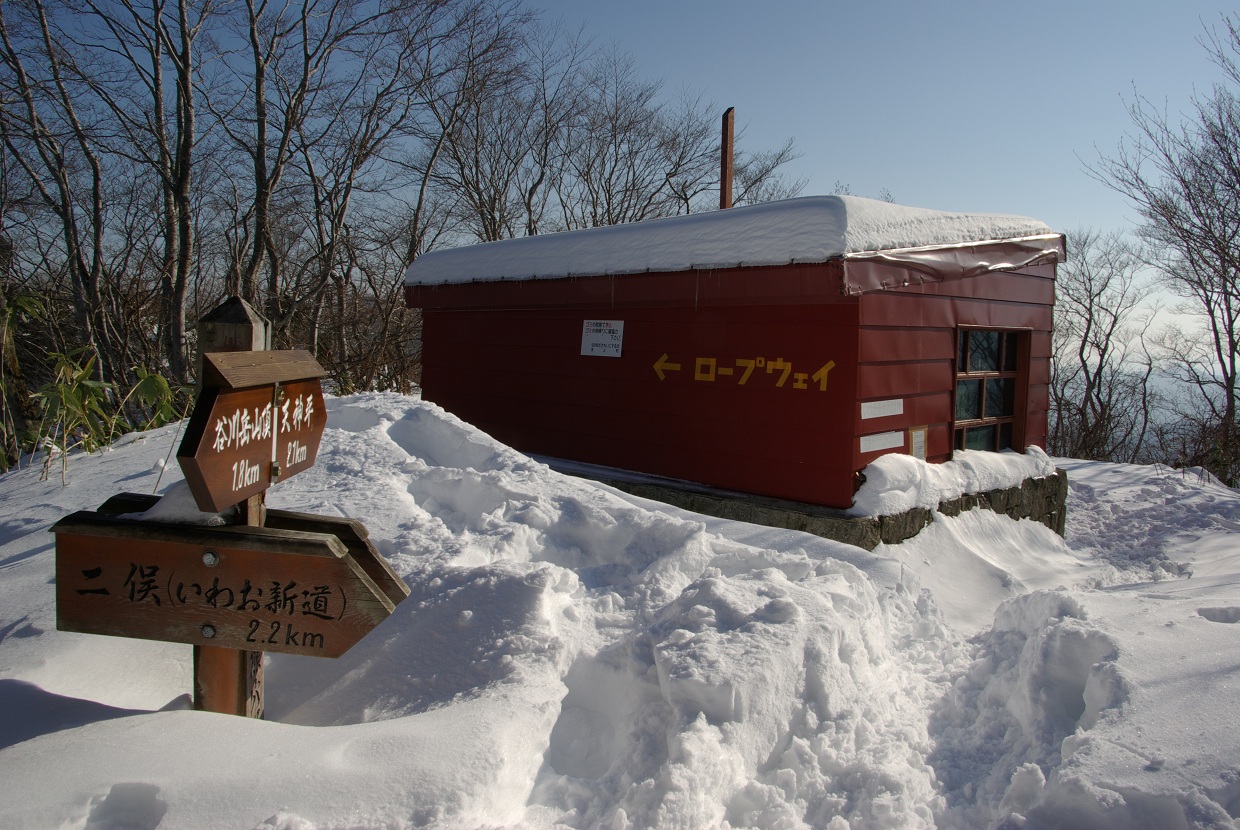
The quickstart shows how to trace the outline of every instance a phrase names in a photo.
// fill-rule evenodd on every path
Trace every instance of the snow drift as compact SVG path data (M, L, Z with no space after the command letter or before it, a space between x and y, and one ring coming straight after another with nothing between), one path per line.
M28 468L0 478L0 706L11 715L0 722L0 827L51 828L592 828L1234 827L1240 808L1240 717L1219 702L1235 699L1240 621L1235 535L1240 526L1240 499L1224 488L1164 470L1066 462L1072 484L1067 543L1041 526L979 511L936 521L913 541L868 552L821 538L694 515L553 472L427 403L387 393L334 399L316 467L269 491L272 506L358 518L412 591L393 616L340 660L269 655L266 722L188 711L189 647L56 632L49 525L72 509L92 509L117 490L151 491L175 436L173 427L128 438L101 456L73 456L65 487ZM942 470L908 469L873 498L921 498ZM970 453L969 466L951 474L980 482L1001 479L1013 458Z

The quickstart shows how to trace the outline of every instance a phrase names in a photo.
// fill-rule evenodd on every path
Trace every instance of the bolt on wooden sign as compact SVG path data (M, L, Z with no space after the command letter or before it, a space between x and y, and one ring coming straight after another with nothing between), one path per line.
M209 353L204 355L204 388L197 401L177 457L200 510L218 513L313 465L327 420L320 379L326 373L307 351Z

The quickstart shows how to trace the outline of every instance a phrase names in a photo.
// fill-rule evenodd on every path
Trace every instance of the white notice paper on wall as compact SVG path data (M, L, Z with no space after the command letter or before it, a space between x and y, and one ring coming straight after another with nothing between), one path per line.
M909 430L909 453L914 457L924 461L926 460L926 444L928 427L917 427Z
M623 321L585 320L583 326L581 349L580 354L584 356L594 356L621 357L623 338Z

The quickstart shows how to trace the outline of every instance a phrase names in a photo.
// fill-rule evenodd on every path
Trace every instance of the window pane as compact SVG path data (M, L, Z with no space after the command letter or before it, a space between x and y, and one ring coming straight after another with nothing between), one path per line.
M1017 448L1013 447L1012 439L1013 431L1013 425L1009 423L1000 424L999 438L1000 442L998 449Z
M985 418L994 418L1013 415L1014 410L1014 390L1015 384L1010 379L1001 378L986 380Z
M1016 333L1009 332L1004 334L1003 338L1004 342L1003 367L1003 371L1013 372L1017 371L1017 354L1018 350Z
M970 360L968 372L994 371L998 371L1000 364L999 359L1000 333L995 331L971 331L970 336Z
M972 450L995 450L996 426L991 425L987 426L971 428L966 431L965 448Z
M958 354L957 373L968 373L968 331L960 331L958 341Z
M955 430L954 442L955 449L964 449L964 438L965 432L962 428Z
M982 381L958 381L956 388L956 420L969 420L981 418L981 401Z

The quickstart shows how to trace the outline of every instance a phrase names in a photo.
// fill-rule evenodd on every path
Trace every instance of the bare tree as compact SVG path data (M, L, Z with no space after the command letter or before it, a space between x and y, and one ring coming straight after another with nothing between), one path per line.
M714 208L718 166L717 107L687 92L667 100L659 82L643 79L631 57L614 47L596 53L579 37L526 24L525 49L457 80L469 84L446 97L451 123L434 184L450 197L459 221L481 242L548 231L601 226ZM796 195L805 183L783 179L780 169L798 155L791 140L774 152L740 152L736 161L737 205ZM549 201L559 205L558 217L547 215Z
M614 48L603 52L591 67L582 91L583 115L565 133L565 175L556 185L563 226L568 229L607 226L685 212L689 203L715 175L718 145L715 134L716 117L696 99L683 97L672 105L660 101L661 83L642 79L632 58Z
M387 374L374 361L391 360L397 376L407 385L406 358L393 352L386 340L403 336L403 318L412 315L401 306L402 267L382 246L396 245L398 253L419 249L436 223L426 217L441 204L429 190L438 161L460 119L461 102L476 94L477 78L503 73L521 47L526 15L509 2L410 3L393 7L393 13L350 50L358 72L318 93L315 113L298 131L298 162L291 174L307 185L314 213L302 222L309 230L287 255L290 271L284 287L287 319L302 307L309 308L308 339L331 366L340 392L364 387ZM407 217L417 243L400 244L399 233ZM330 320L331 339L319 340L320 319ZM335 306L327 313L328 298Z
M777 151L740 151L734 167L734 205L754 204L795 197L804 189L806 182L805 178L789 179L782 175L782 167L800 157L794 142L790 137Z
M1240 32L1233 20L1224 20L1226 34L1209 33L1203 44L1223 72L1223 80L1194 101L1192 113L1176 122L1139 96L1129 107L1135 131L1122 142L1114 156L1101 160L1093 170L1098 178L1130 199L1144 219L1140 232L1154 252L1151 260L1167 289L1184 301L1175 311L1195 319L1195 325L1165 339L1173 373L1197 394L1194 409L1207 415L1202 425L1212 435L1210 458L1197 458L1230 485L1240 484L1240 434L1237 430L1237 385L1240 380L1240 224L1240 65Z
M4 109L5 151L39 188L46 207L60 219L63 255L70 268L81 339L98 357L99 378L120 381L133 365L166 369L176 381L188 380L185 325L186 292L195 254L192 172L198 139L193 92L197 37L213 10L211 2L189 4L188 0L157 0L141 6L127 0L88 0L81 4L44 0L11 8L13 15L0 15L5 70L3 83L10 101L23 100L24 107ZM49 261L37 266L52 281L58 267ZM48 230L37 222L25 224L25 230L38 235Z
M80 74L71 54L65 52L52 14L44 3L37 0L21 6L0 6L0 56L4 70L0 85L4 105L0 110L0 133L7 153L38 195L42 205L54 218L57 245L69 278L75 323L83 344L98 356L97 376L100 380L113 378L117 359L106 313L105 184L104 161L93 123L93 115L84 103Z
M486 65L459 78L468 86L456 89L451 99L455 104L443 156L435 177L436 185L451 197L460 221L478 241L490 241L537 233L541 230L550 189L562 178L566 129L584 113L579 94L589 46L577 36L563 35L559 29L541 30L530 19L522 19L512 31L523 39L502 54L496 51Z
M261 0L24 0L0 5L0 238L7 242L0 292L0 316L11 317L18 298L38 294L40 314L20 314L21 336L0 338L8 379L19 367L34 388L49 368L19 351L37 341L45 351L78 352L99 381L124 385L153 369L176 381L189 380L192 319L231 292L249 299L272 320L278 346L309 346L330 371L339 392L391 383L406 389L416 376L418 316L400 305L402 271L413 258L435 246L631 221L706 208L717 179L715 108L692 95L666 98L658 81L643 80L631 58L615 50L596 53L581 37L543 26L516 0L314 0L290 4ZM739 202L771 199L797 190L776 172L795 155L791 143L772 153L756 152L738 157Z
M303 208L301 245L291 253L286 284L281 289L285 320L309 306L307 344L312 351L319 351L319 320L327 287L334 284L338 303L343 303L352 263L345 253L355 195L375 197L393 184L379 154L390 143L401 138L404 122L414 108L418 93L407 67L413 56L402 47L407 25L425 25L426 21L395 17L374 29L354 47L353 57L361 70L343 82L337 81L320 90L315 115L295 125L296 176L303 181L309 209ZM334 333L335 359L346 363L349 349L348 333L340 327Z
M1059 269L1056 284L1056 313L1051 366L1051 400L1049 448L1054 454L1096 460L1135 462L1141 458L1157 400L1151 383L1155 367L1146 339L1157 308L1143 304L1148 289L1141 275L1144 264L1139 252L1118 232L1104 234L1084 228L1068 234L1071 256Z
M244 213L246 249L231 267L229 290L258 305L260 277L266 291L263 305L277 330L287 323L282 294L283 251L277 243L274 213L280 185L296 153L296 140L315 110L318 96L329 97L326 89L333 60L347 61L347 47L369 34L379 12L361 0L313 0L300 4L274 4L266 0L244 0L243 30L245 49L221 63L233 76L217 75L211 89L221 89L223 93L210 92L206 98L216 121L250 162L249 192L253 196Z
M196 41L207 19L214 14L214 3L183 0L156 0L144 6L125 1L101 2L86 0L73 18L78 20L79 31L61 31L79 53L104 54L112 59L82 80L111 116L110 151L151 172L161 195L161 211L150 238L163 240L162 260L157 265L159 277L159 326L162 349L173 378L186 383L189 373L185 325L186 296L195 246L192 195L192 172L198 140L195 99ZM135 238L133 245L147 244Z
M548 30L536 29L527 62L533 114L526 132L527 153L517 177L525 220L524 234L531 236L541 232L552 189L559 178L567 153L564 137L569 126L581 117L584 103L578 96L582 81L582 73L592 55L590 43L579 33L566 33L558 25Z

